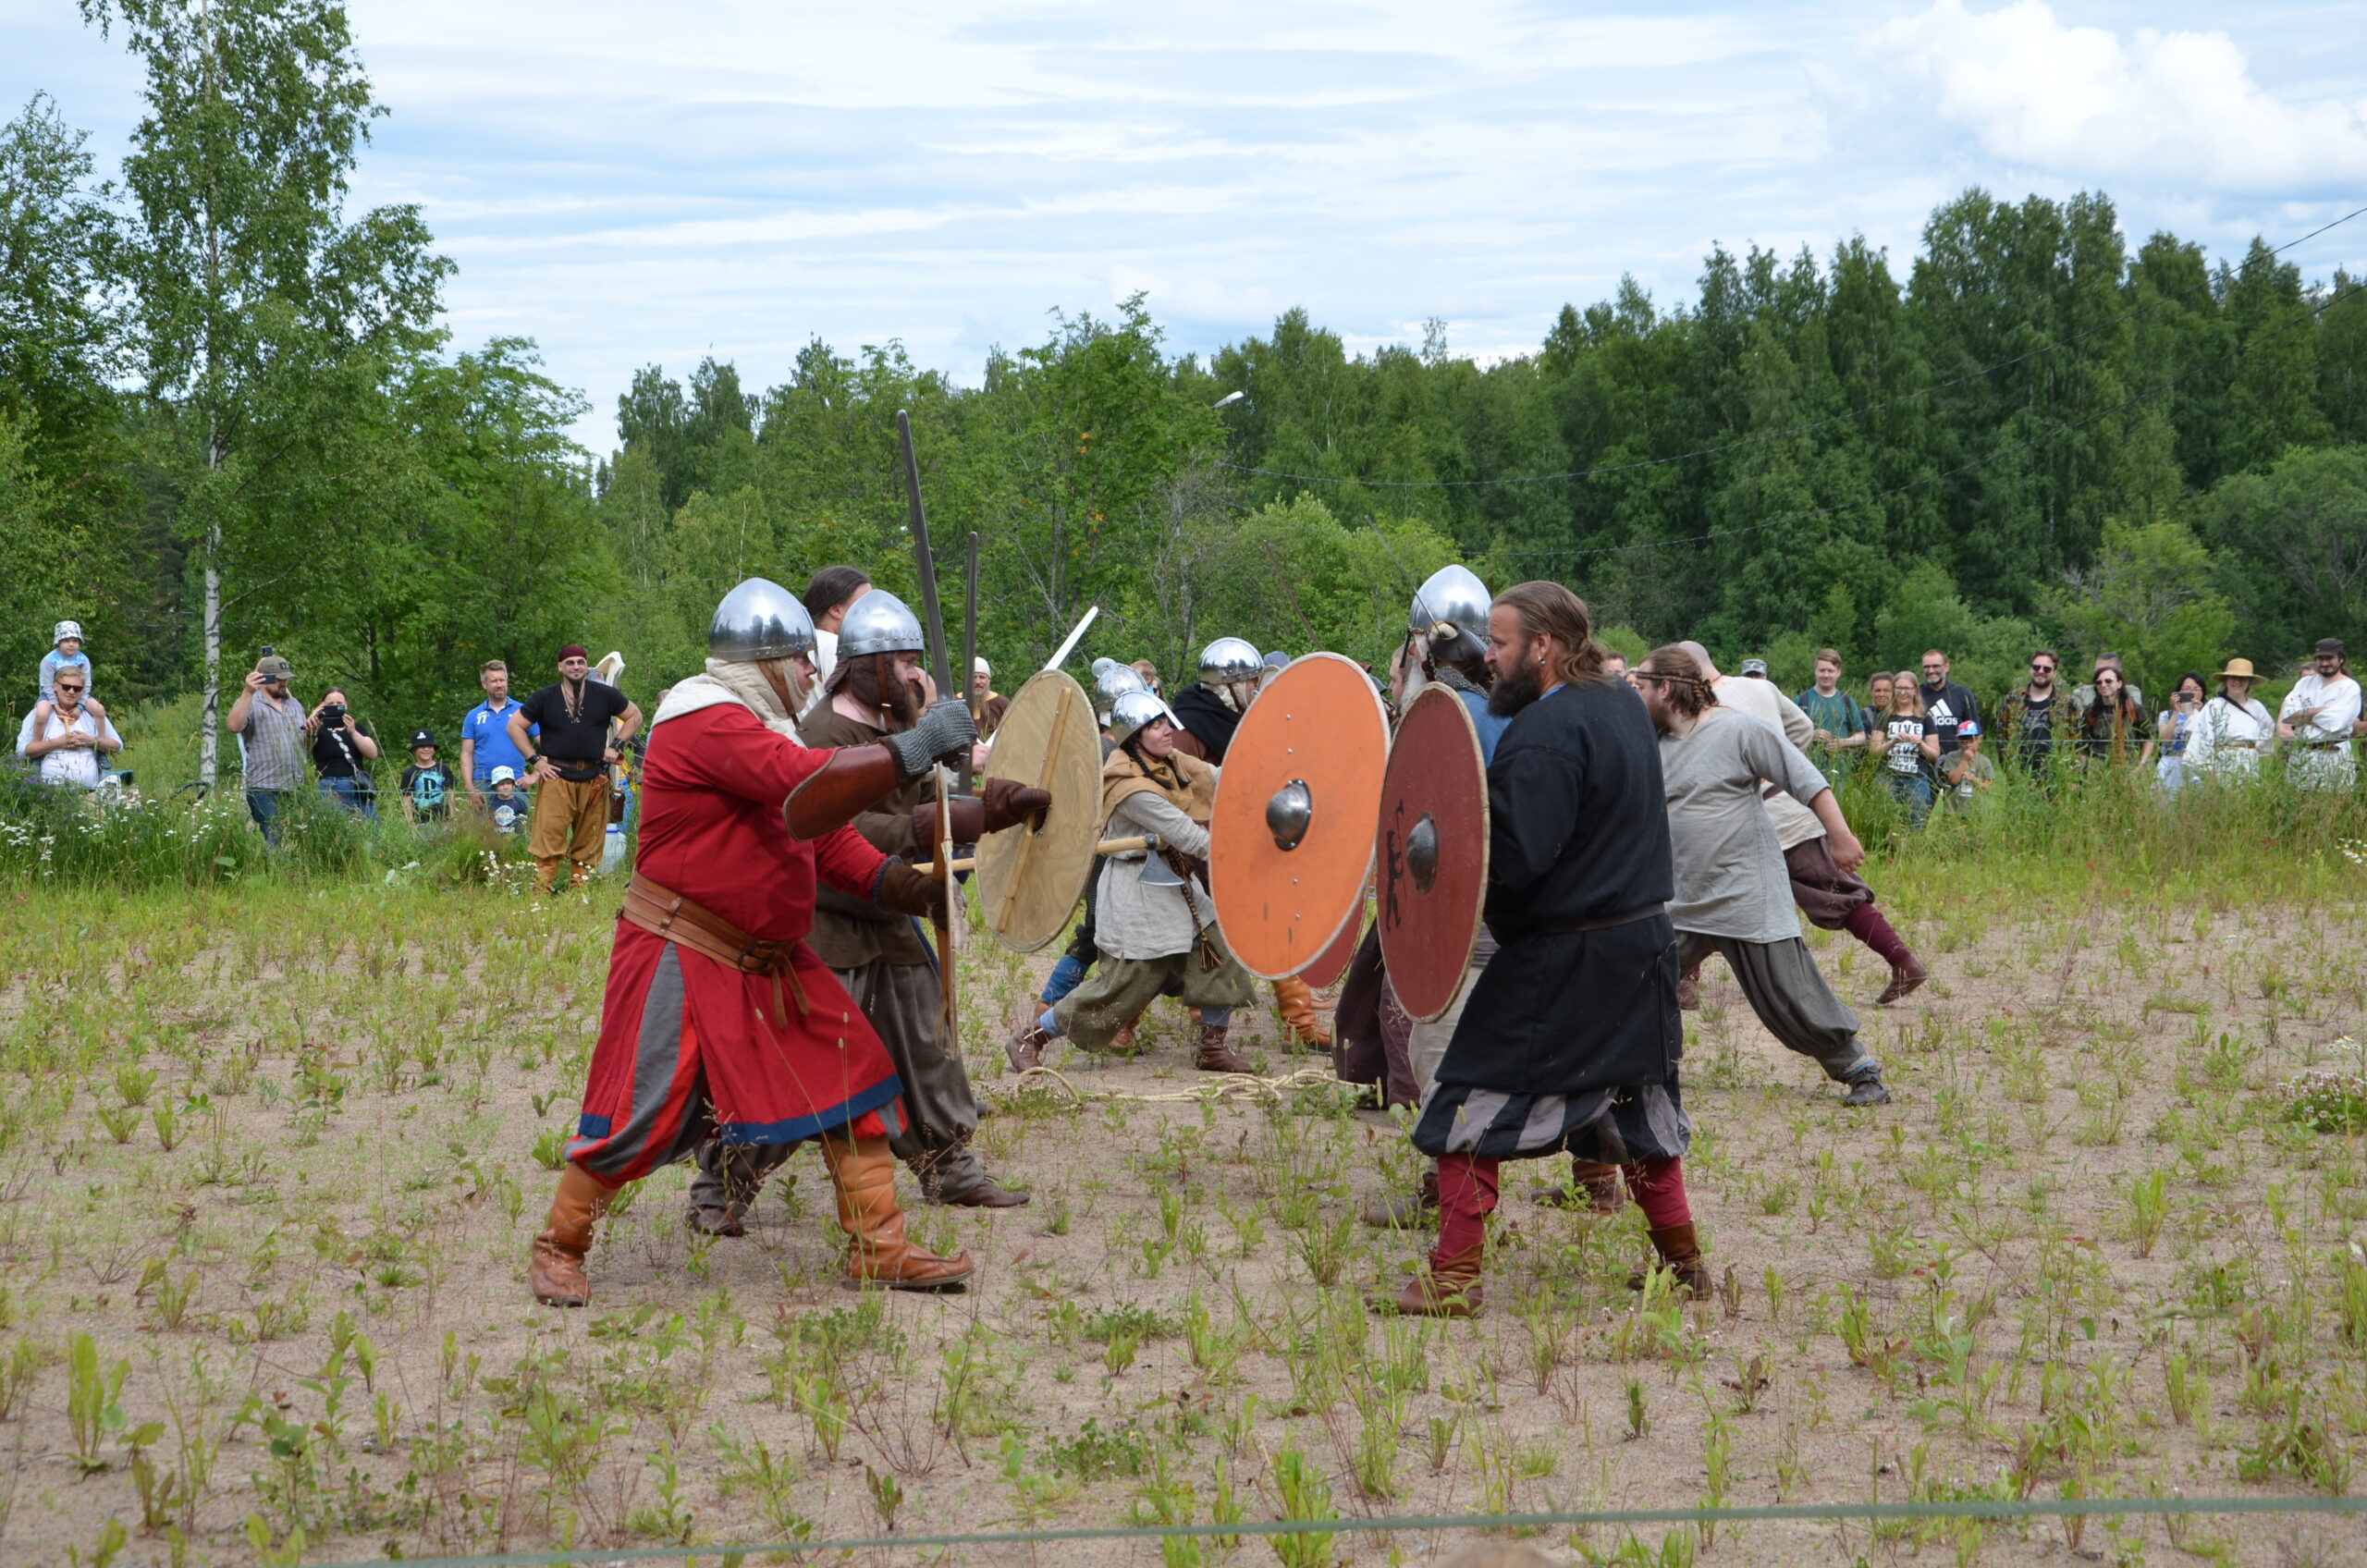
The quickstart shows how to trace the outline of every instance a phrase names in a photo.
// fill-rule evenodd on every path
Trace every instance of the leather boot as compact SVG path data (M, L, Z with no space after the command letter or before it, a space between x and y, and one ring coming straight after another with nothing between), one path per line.
M1698 963L1681 974L1678 987L1678 1009L1683 1011L1698 1011L1699 1005L1699 973L1700 967Z
M1910 954L1903 963L1893 965L1890 982L1878 998L1876 1006L1888 1005L1901 999L1922 986L1928 978L1928 971Z
M912 1243L905 1236L905 1218L894 1194L895 1161L885 1137L872 1136L849 1141L827 1135L819 1139L838 1198L839 1222L850 1238L847 1277L858 1284L901 1290L936 1290L958 1283L975 1272L966 1253L947 1260Z
M1678 1289L1690 1300L1704 1300L1714 1294L1714 1287L1699 1244L1695 1226L1689 1223L1647 1231L1660 1258L1659 1266L1674 1273ZM1642 1273L1630 1277L1630 1289L1642 1290L1645 1281Z
M1024 1072L1041 1067L1043 1053L1053 1038L1037 1024L1031 1024L1008 1040L1005 1047L1006 1056L1014 1072Z
M1364 1224L1380 1228L1407 1227L1423 1220L1425 1216L1436 1210L1440 1203L1438 1175L1434 1168L1425 1171L1414 1192L1392 1200L1378 1201L1365 1208L1359 1217Z
M1229 1025L1202 1023L1194 1061L1195 1069L1204 1072L1230 1073L1251 1073L1252 1066L1228 1047L1226 1042Z
M1425 1271L1414 1277L1393 1299L1395 1309L1404 1315L1464 1318L1476 1317L1484 1304L1481 1280L1483 1242L1443 1258L1433 1254Z
M595 1226L609 1206L613 1194L582 1167L571 1162L565 1166L543 1231L533 1240L528 1278L536 1299L546 1305L563 1307L583 1307L589 1303L589 1285L583 1266L592 1242Z
M1312 986L1296 976L1287 976L1272 982L1278 1013L1301 1046L1312 1051L1329 1052L1332 1044L1331 1034L1321 1026L1315 1009Z
M1572 1182L1571 1186L1539 1184L1531 1186L1531 1199L1544 1206L1569 1208L1583 1207L1597 1216L1616 1214L1625 1204L1617 1166L1572 1157Z
M1026 1191L1004 1188L992 1176L982 1176L976 1184L959 1192L939 1192L930 1201L945 1206L996 1208L1005 1208L1027 1206L1033 1194Z

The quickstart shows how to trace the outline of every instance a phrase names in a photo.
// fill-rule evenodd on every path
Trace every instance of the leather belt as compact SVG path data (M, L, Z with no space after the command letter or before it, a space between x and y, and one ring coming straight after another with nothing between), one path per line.
M629 881L620 917L644 930L748 975L768 975L773 981L775 1021L785 1028L788 1020L780 1000L784 985L803 1017L809 1011L808 1000L793 965L797 941L774 941L752 937L712 911L636 872Z
M1507 935L1489 923L1490 933L1501 943L1525 936L1576 934L1608 929L1649 920L1665 914L1665 903L1655 904L1587 921L1564 922L1546 922L1519 926Z

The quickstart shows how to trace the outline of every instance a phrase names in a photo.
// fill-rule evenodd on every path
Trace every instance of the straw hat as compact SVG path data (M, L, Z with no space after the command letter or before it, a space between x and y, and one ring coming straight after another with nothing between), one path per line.
M2236 657L2228 660L2226 668L2217 673L2215 679L2224 680L2235 678L2257 680L2258 677L2250 660L2242 657Z

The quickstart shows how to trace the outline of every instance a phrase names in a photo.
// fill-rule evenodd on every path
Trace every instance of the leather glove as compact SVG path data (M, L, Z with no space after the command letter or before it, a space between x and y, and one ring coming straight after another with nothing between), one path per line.
M956 796L950 802L951 841L955 843L975 843L987 830L988 802L981 798ZM930 800L916 803L913 809L914 855L924 859L934 858L939 833L939 808L938 801Z
M986 779L981 786L984 807L983 833L992 833L1026 822L1039 829L1053 802L1049 790L1018 785L1014 779Z
M948 910L945 883L924 874L909 863L891 859L886 864L877 888L877 901L882 908L893 913L921 915L938 922Z
M975 724L964 703L946 697L929 706L912 729L888 737L885 742L895 759L901 779L907 782L926 773L938 759L963 759L978 738Z

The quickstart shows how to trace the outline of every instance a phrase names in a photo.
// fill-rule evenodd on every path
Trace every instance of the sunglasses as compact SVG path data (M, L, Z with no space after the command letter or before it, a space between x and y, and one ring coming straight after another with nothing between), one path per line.
M84 691L84 686L61 684L55 686L55 690L61 694L79 694Z
M2033 672L2050 674L2054 672L2057 666L2034 662L2030 667Z

